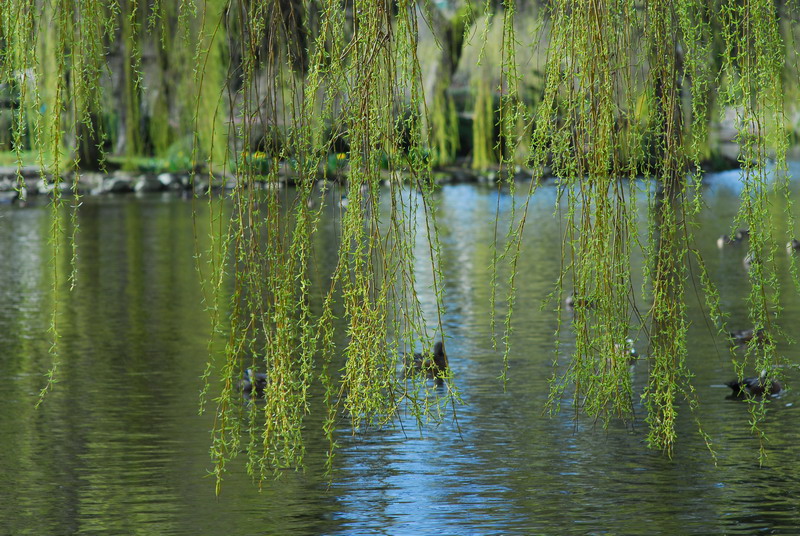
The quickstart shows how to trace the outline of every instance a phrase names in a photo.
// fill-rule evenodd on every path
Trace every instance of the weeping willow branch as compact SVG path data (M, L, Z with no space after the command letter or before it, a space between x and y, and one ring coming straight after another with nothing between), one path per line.
M632 4L627 2L587 3L565 1L553 3L551 15L553 19L544 98L537 112L533 140L535 168L542 168L549 160L559 180L559 198L566 196L568 204L567 227L562 253L563 270L573 282L574 296L591 307L576 307L572 327L576 338L575 349L570 366L560 378L554 378L550 404L554 404L574 384L573 405L576 411L585 411L591 418L606 420L610 415L632 418L632 395L625 342L628 337L630 318L629 304L633 302L630 280L630 252L636 221L627 189L617 178L631 175L637 164L635 150L628 161L621 159L622 150L636 127L625 114L631 111L619 108L619 99L624 103L631 98L624 93L633 87L629 65L631 48L630 21L636 18Z
M749 344L743 360L735 364L739 378L743 375L748 361L754 361L756 370L765 370L767 383L779 374L781 360L776 352L776 342L779 330L777 322L780 304L780 289L774 263L775 243L771 233L775 226L770 219L768 196L772 179L768 157L774 156L777 171L785 168L786 141L783 126L782 77L784 53L774 4L765 0L743 3L729 2L722 4L723 34L726 45L723 56L723 71L729 82L722 97L724 102L736 110L736 125L743 179L740 209L734 224L749 230L749 278L751 286L748 298L750 319L755 330L764 329L769 335L764 344ZM759 436L761 459L765 456L763 431L759 427L767 409L762 399L750 405L753 431ZM775 181L775 187L788 188L785 182Z
M72 204L61 195L62 175L89 161L88 143L102 152L108 132L103 116L107 85L124 105L116 132L117 149L132 155L191 139L193 171L208 170L209 229L194 226L195 235L209 234L212 245L197 254L204 300L213 322L202 400L213 397L215 417L211 451L218 490L230 462L245 450L247 471L257 481L304 464L308 413L323 411L322 431L329 444L327 468L333 471L338 429L360 431L392 423L407 410L419 423L444 417L443 405L403 372L403 352L443 337L444 287L431 165L452 162L458 148L456 107L449 90L457 75L462 48L477 11L469 2L448 12L430 3L375 0L181 1L177 8L161 1L63 0L52 2L7 1L0 12L0 76L19 96L11 138L20 166L26 138L38 152L43 181L52 185L54 259L66 243L73 253L70 278L53 260L52 368L41 396L57 382L59 289L65 280L75 281L78 186L74 180ZM484 39L490 24L501 24L498 73L477 86L474 166L484 167L498 158L500 183L514 199L504 245L497 230L492 265L492 303L501 286L506 293L503 378L506 382L519 265L529 202L546 167L558 177L558 199L565 221L556 311L561 318L565 293L578 303L566 325L576 340L569 365L553 374L549 409L568 397L576 414L605 425L612 417L632 421L637 402L630 374L629 336L648 343L648 381L644 393L649 445L672 455L680 406L698 407L690 381L686 282L696 261L711 323L724 333L719 297L698 256L691 230L701 206L701 164L709 153L709 122L715 108L735 111L743 184L740 210L733 227L750 229L750 321L771 335L764 344L751 344L735 365L740 377L751 363L771 380L784 362L776 351L780 297L768 197L774 183L788 199L787 181L773 181L772 169L785 169L786 140L782 81L785 51L775 4L767 0L703 2L699 0L598 1L554 0L545 7L546 32L519 36L519 4L486 1ZM192 98L159 97L152 109L167 110L168 120L148 126L145 52L155 47L163 64L173 64L177 87L195 89ZM517 60L520 43L548 36L544 87L535 109L523 96L529 68ZM322 273L315 255L324 209L337 210L337 258L330 273ZM428 26L441 49L434 80L423 79L418 57L420 22ZM526 148L534 174L523 206L516 206L513 168L517 154ZM242 404L239 383L248 367L263 375L263 405ZM630 260L641 252L645 257L643 304L640 312ZM106 52L122 46L121 78L107 80ZM431 282L435 310L426 310L418 296L418 277ZM768 407L763 400L751 404L753 430L765 444L760 424ZM445 394L454 409L459 393L450 380ZM71 210L69 235L57 214L66 207ZM216 193L223 179L236 185L228 196ZM644 191L649 203L646 215L635 208ZM648 225L646 244L638 239L643 217ZM289 176L295 185L292 195L284 187ZM320 387L319 407L310 394Z

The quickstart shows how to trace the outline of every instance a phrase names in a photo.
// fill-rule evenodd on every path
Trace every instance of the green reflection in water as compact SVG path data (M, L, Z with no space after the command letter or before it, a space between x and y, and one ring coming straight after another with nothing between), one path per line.
M5 477L0 489L0 534L118 533L123 534L431 534L446 528L457 534L584 534L590 531L640 535L643 526L660 534L750 534L759 529L792 535L800 484L795 467L800 443L800 422L794 390L771 402L764 428L771 440L766 467L758 469L745 403L724 399L729 390L716 386L732 377L728 345L707 330L699 303L690 302L689 359L706 428L717 448L720 464L714 468L689 419L678 419L679 444L673 462L643 449L644 427L595 429L587 422L575 423L569 402L552 418L541 416L553 370L567 364L552 353L557 318L539 307L557 279L561 225L553 213L554 196L544 187L535 201L521 265L509 385L504 393L498 378L502 366L488 335L491 224L500 194L501 219L507 217L508 195L474 186L450 186L439 193L441 233L451 363L466 404L458 410L460 429L450 420L418 432L407 415L404 424L353 436L345 428L337 438L342 445L331 486L322 476L327 445L321 433L321 390L316 387L306 428L308 451L306 472L287 472L257 494L240 461L233 465L218 500L206 472L212 415L196 415L210 325L201 300L195 268L191 204L169 197L87 198L80 212L78 285L71 294L62 286L63 379L38 411L32 409L47 364L49 248L45 238L51 212L40 206L0 213L0 401L0 470ZM714 240L728 228L735 208L736 191L720 185L710 187L697 238L733 326L746 322L743 250L717 250ZM329 279L336 223L323 227L312 274L321 283ZM799 302L786 292L785 325L800 323ZM648 379L645 360L633 370L632 384L638 394ZM198 229L209 225L204 204L197 204ZM778 258L782 285L788 285L784 258ZM562 343L565 354L574 342L565 328ZM419 272L420 289L430 288L424 271ZM786 346L781 350L796 361L796 349ZM426 307L433 307L431 296L422 296Z

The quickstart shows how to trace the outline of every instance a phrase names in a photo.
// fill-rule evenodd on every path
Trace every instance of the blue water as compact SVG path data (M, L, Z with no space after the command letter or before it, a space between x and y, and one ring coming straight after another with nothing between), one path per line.
M759 467L757 439L749 431L747 403L729 399L720 384L734 376L728 344L709 332L698 301L690 295L689 364L701 409L696 416L713 443L717 461L709 453L686 404L679 406L678 441L672 460L645 447L644 406L635 400L636 423L612 422L606 429L581 419L576 424L569 399L553 417L544 413L550 376L568 360L553 353L554 314L540 305L554 285L561 264L560 241L564 226L555 209L555 187L545 184L532 200L519 275L508 383L503 389L500 353L492 348L489 323L491 245L497 206L507 221L512 200L507 191L473 185L444 186L437 195L447 309L444 317L450 362L464 403L448 408L443 422L419 427L408 413L394 426L352 434L343 418L332 481L323 474L326 444L319 433L321 416L308 417L307 470L288 471L259 490L244 473L244 457L233 463L217 498L208 451L214 411L198 416L198 398L210 327L195 269L192 203L167 195L86 198L79 214L77 288L69 293L63 280L59 289L61 348L60 380L39 410L33 406L50 364L48 330L52 300L49 234L52 215L48 207L36 202L25 208L0 207L0 469L0 534L348 535L375 534L800 534L800 446L800 416L794 388L770 402L764 429L769 438L766 463ZM716 237L730 230L738 201L738 174L728 173L709 177L696 236L732 326L746 327L747 275L741 262L746 248L716 249ZM783 326L800 323L800 303L787 276L787 259L777 258L783 289ZM417 280L423 309L431 315L434 301L424 269ZM201 248L209 209L201 202L195 205ZM633 372L634 391L640 393L647 379L646 359ZM332 259L336 240L325 240L320 258ZM561 335L564 350L573 344L566 316ZM324 215L333 230L339 217L333 203ZM780 346L790 361L798 362L797 347ZM68 272L69 251L59 256L61 274ZM775 215L782 226L781 201L775 201Z

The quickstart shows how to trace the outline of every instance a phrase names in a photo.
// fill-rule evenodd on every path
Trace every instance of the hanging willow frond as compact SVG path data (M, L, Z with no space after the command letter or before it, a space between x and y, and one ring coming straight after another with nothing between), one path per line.
M214 324L202 400L215 393L215 422L211 450L218 487L230 461L245 449L249 473L257 480L304 463L307 418L315 385L321 386L322 432L329 442L328 469L332 468L337 429L346 421L353 432L389 423L407 406L418 420L441 417L441 407L403 373L403 350L443 337L444 289L430 166L452 162L458 148L458 115L449 89L478 11L469 2L444 13L436 3L402 0L294 1L221 0L141 3L136 0L6 0L0 12L0 81L18 94L11 138L21 166L25 145L38 151L43 180L52 187L54 296L65 281L75 282L78 180L73 181L70 225L63 225L62 175L94 157L101 168L108 136L129 156L191 144L193 170L208 170L209 228L194 231L212 236L210 249L197 252L205 302ZM521 37L516 23L522 6L513 0L484 3L484 40L495 22L501 29L497 78L478 84L476 149L473 164L481 167L498 157L500 185L515 193L514 173L521 154L535 174L523 207L512 205L508 235L497 237L492 262L492 302L503 284L508 306L503 328L505 382L528 203L546 167L558 177L558 201L566 206L558 296L572 291L580 303L571 324L576 346L568 367L553 377L550 408L569 392L576 412L605 423L611 418L633 419L635 403L625 342L633 333L649 339L648 380L644 394L650 445L671 455L680 403L697 408L688 368L686 286L696 264L712 322L724 333L720 301L693 243L692 221L701 207L701 163L708 155L709 123L714 107L735 112L743 185L740 210L733 227L750 229L750 318L754 326L777 336L780 291L774 266L775 242L767 195L775 183L788 201L787 181L773 181L772 169L785 169L786 140L782 81L785 51L779 19L797 14L766 0L647 0L554 0L542 8L545 31ZM523 94L528 66L517 61L521 43L547 38L545 84L535 109ZM337 212L337 257L329 274L321 275L315 252L324 236L320 216L341 195L349 206ZM426 94L418 53L421 22L428 27L446 59ZM781 362L772 336L766 344L748 346L745 358L735 364L740 376L751 361L771 379ZM238 384L248 367L262 373L264 405L242 405ZM43 394L57 382L59 301L55 299L51 323L53 364ZM160 95L148 101L148 65L161 63L176 80L152 81ZM643 301L633 285L632 258L645 255ZM426 310L417 295L418 278L431 282L434 306ZM74 251L70 278L55 261L65 243ZM751 404L754 430L764 442L758 425L767 409L763 402ZM121 105L113 122L101 113L112 95ZM217 186L229 180L234 187L228 198L216 195ZM644 216L635 207L643 194L649 202ZM447 382L449 401L459 399L453 383ZM149 107L155 122L146 126L142 111ZM296 196L283 188L291 176ZM224 340L224 356L216 351L215 341ZM647 239L638 237L645 218ZM506 265L506 283L497 282Z

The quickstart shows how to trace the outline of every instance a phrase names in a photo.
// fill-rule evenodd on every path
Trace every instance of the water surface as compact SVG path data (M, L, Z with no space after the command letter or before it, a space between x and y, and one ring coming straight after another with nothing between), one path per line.
M575 419L568 401L554 417L543 415L553 363L563 366L567 358L553 355L554 314L540 307L558 275L563 224L555 213L555 187L545 184L532 201L519 275L508 386L497 380L502 370L499 353L492 349L489 327L490 263L496 209L507 222L512 200L507 192L474 185L451 185L437 193L447 305L448 354L465 404L457 407L457 417L419 430L408 417L401 426L355 434L342 430L332 484L321 474L326 445L317 433L309 432L307 471L286 473L259 492L244 473L243 460L235 462L216 498L208 451L213 415L198 415L199 377L205 366L209 319L201 302L194 261L196 228L202 246L208 208L197 203L197 228L192 221L192 203L167 195L86 198L79 212L78 283L72 293L59 281L61 349L60 381L40 409L33 406L49 365L48 342L53 279L49 241L52 214L46 206L0 207L0 446L0 534L235 534L410 534L797 534L800 530L799 415L795 389L770 402L765 431L770 437L767 462L759 468L756 440L749 431L747 404L726 399L728 391L718 385L733 376L727 344L710 333L697 300L690 305L689 361L702 410L698 416L718 455L715 466L687 407L681 405L675 458L645 449L642 405L636 401L637 424L612 423L606 430ZM747 327L745 248L716 249L716 237L730 230L740 188L737 172L710 176L696 236L733 327ZM329 263L335 253L336 192L331 192L317 258ZM787 259L777 257L784 293L784 326L800 323L800 303L787 276ZM433 301L424 269L419 272L420 299L429 314ZM646 382L646 363L634 370L634 387L639 393ZM569 318L563 320L562 347L570 350ZM62 275L68 272L69 252L57 258ZM793 362L799 361L796 347L781 347ZM311 416L307 428L314 430L320 419Z

